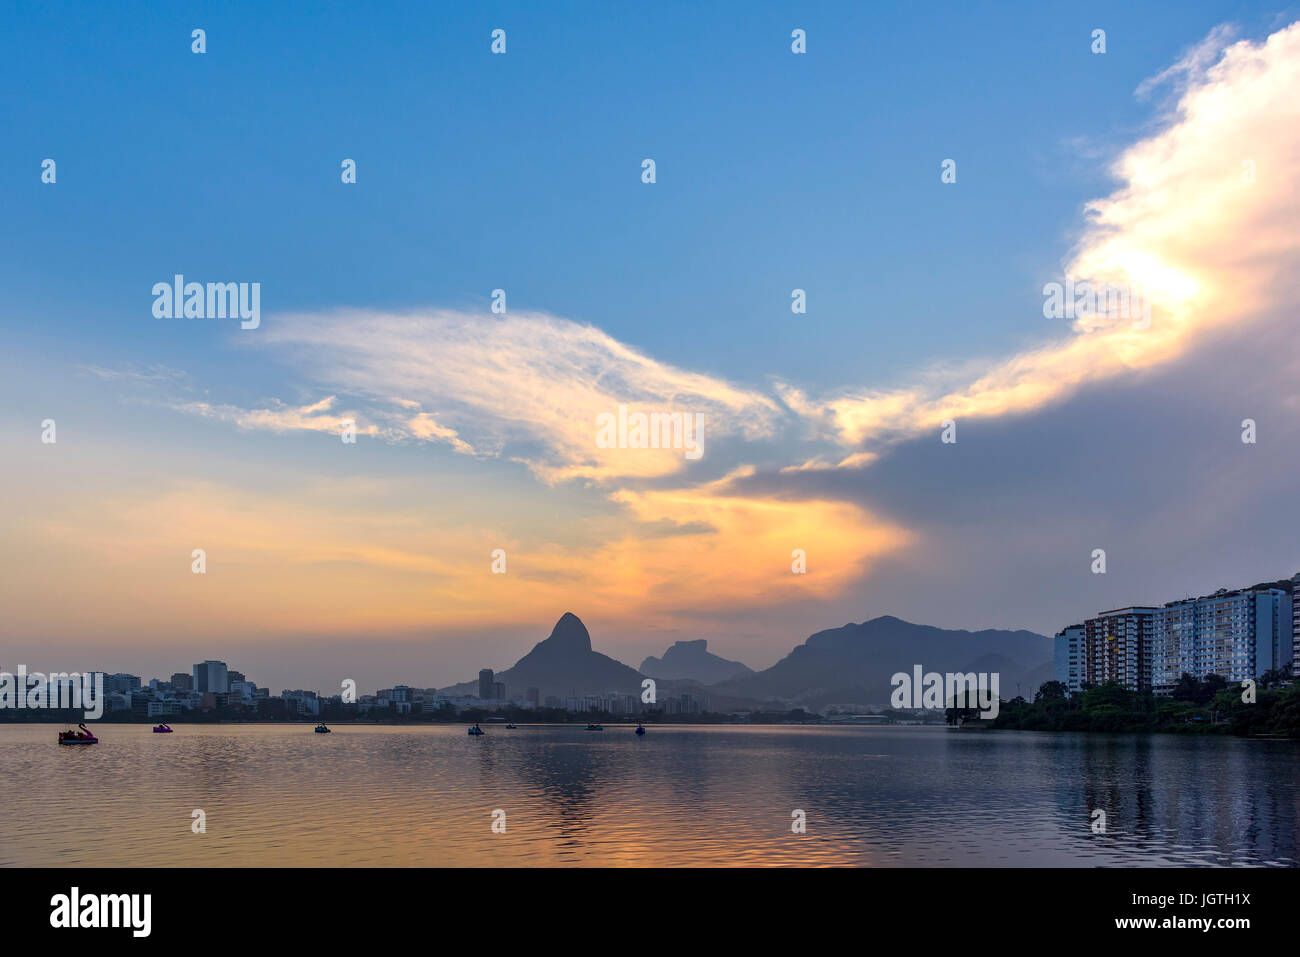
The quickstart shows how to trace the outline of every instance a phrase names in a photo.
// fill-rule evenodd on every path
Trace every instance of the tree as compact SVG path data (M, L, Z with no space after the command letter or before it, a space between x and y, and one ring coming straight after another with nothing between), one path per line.
M950 706L945 709L945 718L946 724L955 726L978 719L980 715L980 711L974 708Z
M1183 672L1173 689L1170 696L1175 700L1179 701L1196 702L1200 691L1199 682L1187 672Z
M1035 703L1047 699L1065 699L1068 695L1068 687L1065 683L1055 680L1051 680L1042 684L1035 694L1034 699Z
M1279 687L1290 680L1290 675L1288 671L1284 669L1272 669L1263 673L1259 678L1259 687L1267 689Z
M1221 691L1228 687L1228 680L1216 674L1208 674L1201 683L1200 692L1196 703L1203 705L1208 704Z

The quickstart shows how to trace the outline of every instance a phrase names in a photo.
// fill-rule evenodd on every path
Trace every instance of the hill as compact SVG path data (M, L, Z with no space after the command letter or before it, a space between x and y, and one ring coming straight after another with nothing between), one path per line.
M708 652L706 639L677 641L660 658L652 656L645 658L640 667L641 674L658 679L690 679L706 685L753 674L752 670L742 663L728 660Z
M979 631L949 630L915 624L890 616L818 632L776 664L762 672L712 685L708 692L716 697L779 702L814 709L833 703L888 704L892 688L890 677L897 672L910 672L917 663L928 672L999 672L1000 694L1005 700L1015 696L1018 682L1022 693L1031 699L1039 677L1050 672L1053 647L1051 639L1028 631L986 630Z

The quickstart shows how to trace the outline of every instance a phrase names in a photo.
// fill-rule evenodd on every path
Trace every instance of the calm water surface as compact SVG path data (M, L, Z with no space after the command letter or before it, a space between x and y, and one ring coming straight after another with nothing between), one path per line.
M54 725L0 725L0 865L368 866L647 865L1239 865L1296 866L1300 839L1300 743L1199 737L953 732L938 728L724 727L652 727L643 739L623 725L592 733L577 727L490 727L483 738L468 737L463 726L380 728L338 726L331 735L315 735L310 726L179 726L173 735L154 735L148 726L100 726L100 745L59 748ZM1107 834L1091 834L1091 811L1107 813ZM791 812L806 811L807 834L791 833ZM207 833L191 833L192 810L206 811ZM506 811L506 834L492 833L492 811Z

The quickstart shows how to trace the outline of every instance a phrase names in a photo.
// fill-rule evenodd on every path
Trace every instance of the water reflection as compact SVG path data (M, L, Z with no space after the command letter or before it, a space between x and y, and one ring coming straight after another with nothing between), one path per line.
M0 726L0 758L9 772L0 784L6 839L0 843L0 863L11 865L594 865L1152 865L1156 864L1295 865L1300 819L1300 744L1215 737L1051 735L916 728L744 727L655 727L638 739L629 727L491 728L483 738L468 737L462 727L370 728L343 726L319 737L307 726L179 726L173 735L154 737L146 726L104 726L99 746L77 749L55 747L53 726ZM191 833L191 812L198 807L207 813L207 834ZM790 830L794 810L807 813L807 833ZM495 809L506 811L506 834L490 830ZM1092 812L1106 813L1106 833L1092 833Z

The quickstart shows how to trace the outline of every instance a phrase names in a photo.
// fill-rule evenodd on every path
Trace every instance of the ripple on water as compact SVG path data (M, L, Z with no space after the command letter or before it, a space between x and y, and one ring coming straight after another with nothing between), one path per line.
M332 736L314 735L310 726L180 725L174 735L154 736L147 726L102 726L100 745L79 749L56 747L54 725L0 725L0 758L9 772L0 784L6 839L0 843L0 865L366 866L651 865L1069 866L1078 865L1296 866L1300 815L1300 745L1220 738L997 734L971 736L932 728L722 727L657 726L642 740L617 725L596 736L576 727L493 729L481 740L468 737L461 726L339 727ZM198 807L206 813L207 833L191 833L191 813ZM1107 833L1092 834L1092 810L1106 810ZM492 833L492 811L506 811L506 833ZM792 833L793 811L806 812L807 833Z

